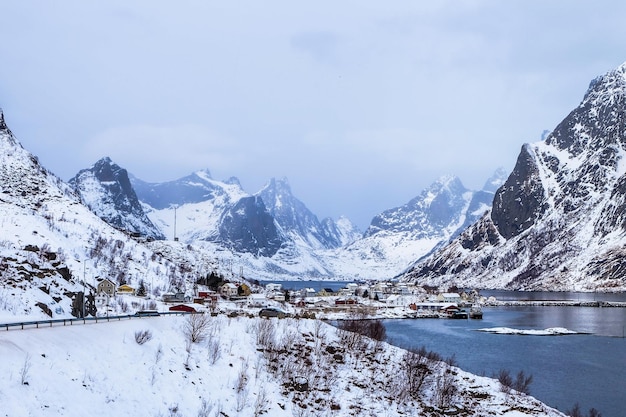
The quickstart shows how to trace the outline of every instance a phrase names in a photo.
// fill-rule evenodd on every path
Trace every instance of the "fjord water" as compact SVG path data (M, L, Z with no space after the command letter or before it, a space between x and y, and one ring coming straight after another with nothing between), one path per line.
M513 377L520 371L533 376L530 394L547 404L562 411L570 410L577 402L585 413L592 407L601 412L604 417L618 417L624 415L624 396L626 392L626 339L623 334L626 327L626 308L570 307L525 307L485 307L483 320L418 319L414 320L385 320L388 342L403 347L425 347L445 357L454 356L460 368L478 375L494 376L501 369L508 369ZM622 294L503 293L498 298L571 299L626 301L626 295ZM553 327L564 327L584 334L557 336L541 336L494 334L477 331L479 328L507 327L517 329L541 330Z

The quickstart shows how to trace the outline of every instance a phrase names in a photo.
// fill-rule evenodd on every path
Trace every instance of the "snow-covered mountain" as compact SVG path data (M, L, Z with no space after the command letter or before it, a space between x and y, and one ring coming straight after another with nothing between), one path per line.
M297 199L292 193L287 178L279 179L272 178L256 195L262 198L270 213L284 232L294 240L301 240L314 249L327 249L340 247L355 240L360 237L360 232L347 218L343 218L340 223L335 223L332 219L327 218L320 222L315 214L310 211L303 202Z
M421 258L460 233L465 227L478 219L489 207L493 198L493 184L502 183L504 179L504 171L499 168L487 182L484 189L479 191L471 191L465 188L458 177L452 176L445 176L436 181L407 203L401 206L387 210L374 217L363 238L330 253L327 262L332 265L332 269L342 276L356 275L361 279L388 279L401 274L414 263L417 258Z
M490 207L493 197L493 191L483 190L477 192L466 189L459 178L455 176L444 176L432 184L419 195L402 206L390 209L374 217L369 227L365 233L365 237L372 236L383 232L394 233L404 233L414 239L431 239L444 240L458 233L462 229L476 220ZM503 181L500 169L487 182L488 186Z
M450 244L416 266L406 274L405 279L432 284L454 284L467 286L532 290L626 290L625 260L626 254L626 133L626 63L592 81L581 103L542 142L523 145L514 169L503 186L498 189L491 210Z
M194 279L189 270L159 254L103 221L82 203L74 189L40 165L37 158L24 149L8 128L0 111L0 216L2 224L0 244L0 309L5 316L36 318L57 317L70 317L77 314L74 303L79 293L90 292L101 278L108 278L118 283L125 282L137 286L140 280L150 282L150 291L167 291L171 286ZM200 263L193 252L185 251L186 263ZM111 300L110 307L115 309L116 301Z
M144 212L130 181L127 171L116 164L109 158L105 157L98 161L90 168L82 170L68 182L79 194L83 203L89 207L95 214L112 226L139 236L155 239L165 239L164 234L156 228Z
M131 181L150 218L163 232L166 236L174 237L188 243L199 241L212 242L232 251L270 257L285 243L285 238L260 198L248 194L242 189L238 180L234 177L226 181L217 181L212 178L209 170L201 170L177 180L160 183L147 183L131 175Z
M264 279L280 278L285 279L388 279L404 272L415 260L447 242L464 228L480 217L490 206L495 188L505 180L503 170L498 170L481 191L469 191L457 177L443 177L405 205L384 212L375 217L364 236L347 218L319 220L292 192L287 179L272 179L256 194L250 195L243 191L236 177L226 181L213 180L208 170L202 170L180 179L163 183L146 183L131 175L130 181L149 218L158 228L161 234L189 244L202 244L210 252L220 252L221 256Z
M212 178L209 170L205 169L176 180L158 183L150 183L143 181L132 175L130 177L131 183L140 201L155 209L159 210L187 204L199 203L210 200L223 199L227 202L234 199L236 200L245 194L241 187L237 178L233 177L226 181L217 181Z

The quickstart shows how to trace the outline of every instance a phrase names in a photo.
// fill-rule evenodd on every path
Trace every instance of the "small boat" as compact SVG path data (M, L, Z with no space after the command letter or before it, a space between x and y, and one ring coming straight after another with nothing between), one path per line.
M458 310L451 314L450 318L455 319L468 319L468 315L467 311L463 310Z
M483 312L480 306L472 306L469 313L469 317L473 319L482 319L483 317Z

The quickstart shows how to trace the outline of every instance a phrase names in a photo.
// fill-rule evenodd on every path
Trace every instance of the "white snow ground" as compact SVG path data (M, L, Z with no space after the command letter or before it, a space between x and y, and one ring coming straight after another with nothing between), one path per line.
M0 331L0 415L13 417L40 416L96 417L101 416L315 416L394 416L443 415L445 410L465 410L471 416L497 415L510 417L531 416L564 416L529 396L502 392L496 380L477 376L440 364L426 382L422 400L409 399L400 400L398 395L406 385L399 367L404 350L385 344L368 344L365 350L356 352L342 351L335 328L316 320L266 319L204 315L209 319L205 341L191 344L183 332L190 316L167 316L35 329ZM444 407L435 406L437 386L443 375L453 376L459 391ZM296 376L310 384L308 391L298 392L295 388ZM152 338L141 345L135 340L138 332L150 333ZM328 345L337 350L330 354ZM335 360L340 351L341 361Z

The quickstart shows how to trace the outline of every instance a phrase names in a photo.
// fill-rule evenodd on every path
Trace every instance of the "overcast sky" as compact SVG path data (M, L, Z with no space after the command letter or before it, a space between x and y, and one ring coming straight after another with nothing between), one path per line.
M255 193L271 178L287 177L294 194L320 218L347 216L363 230L380 211L404 204L442 175L457 174L468 188L478 189L498 166L511 171L522 144L540 140L543 130L552 130L581 100L591 79L626 62L626 2L618 1L527 0L521 1L368 1L256 1L66 0L48 1L3 1L0 28L0 105L10 128L26 149L38 156L43 165L66 181L105 155L144 181L157 182L176 179L206 167L218 181L235 175L248 193Z

